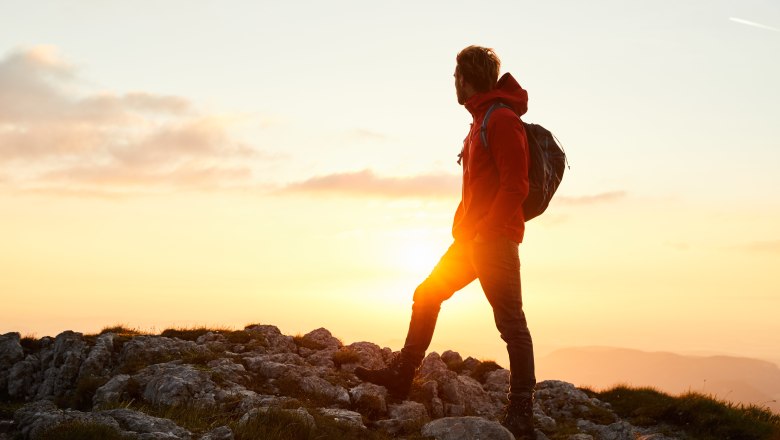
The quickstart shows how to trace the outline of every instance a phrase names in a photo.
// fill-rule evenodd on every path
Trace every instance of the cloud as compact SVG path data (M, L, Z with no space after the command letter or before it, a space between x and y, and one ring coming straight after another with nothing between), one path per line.
M729 20L738 23L767 30L775 31L776 32L780 32L780 29L770 26L743 19L734 17L729 17Z
M385 134L364 129L355 129L347 133L348 138L359 141L385 141L390 139L390 136Z
M85 82L75 68L61 57L54 47L43 46L12 53L0 61L0 175L18 189L67 193L124 193L135 190L141 192L157 189L201 189L231 186L250 181L252 174L248 163L253 159L270 157L231 137L229 130L229 121L215 116L201 114L189 100L181 97L140 92L117 93L82 89Z
M458 197L460 184L461 176L448 174L428 174L406 177L381 177L376 175L369 169L356 172L346 173L339 173L316 177L300 182L290 184L279 191L283 193L333 193L358 196L376 196L390 198L439 198Z
M780 239L776 240L755 241L749 243L745 243L731 247L731 249L745 252L754 253L760 253L764 254L768 253L773 254L780 254Z
M578 205L600 203L613 202L622 199L626 197L626 192L622 191L614 191L610 192L606 192L593 195L579 196L557 196L553 198L556 204Z

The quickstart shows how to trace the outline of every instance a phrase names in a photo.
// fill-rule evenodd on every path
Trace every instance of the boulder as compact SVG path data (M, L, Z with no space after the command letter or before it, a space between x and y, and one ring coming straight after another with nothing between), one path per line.
M385 387L369 383L363 383L350 389L349 393L352 403L359 411L372 417L381 416L387 412L387 408L386 401L388 392Z
M428 423L422 427L421 432L422 436L429 436L433 437L437 440L471 440L475 439L490 440L514 440L514 436L505 428L497 422L478 417L446 417Z
M92 377L109 377L113 366L112 360L115 334L111 333L106 333L97 337L95 344L89 351L80 367L78 375L80 379Z
M361 429L366 429L366 427L363 423L362 415L360 413L343 409L321 408L318 411L322 416L333 419L337 423Z
M95 423L105 425L120 431L122 431L117 421L110 417L105 415L90 413L85 413L73 410L63 410L56 407L53 402L46 400L40 400L27 404L15 412L14 417L18 432L22 439L34 439L41 435L46 430L67 422L72 422Z
M283 335L276 326L268 325L253 325L245 328L245 330L253 339L257 339L266 353L297 353L297 347L292 336Z
M207 407L211 407L216 404L214 394L217 387L208 373L187 364L179 364L172 362L163 364L156 364L145 368L132 378L142 387L143 400L154 405L171 406L191 405Z
M405 432L412 432L418 430L423 424L429 420L427 411L424 405L420 403L411 401L405 401L399 404L394 404L388 405L388 413L389 419L380 420L375 423L379 428L384 430L393 435Z
M369 342L356 342L345 346L346 349L356 354L358 359L355 366L361 366L370 369L380 369L386 367L385 356L385 351L376 344Z
M122 430L132 432L139 434L152 434L151 438L166 438L187 439L191 438L191 433L170 420L151 416L139 411L124 408L101 411L93 414L108 416L116 421Z
M97 389L93 397L93 407L95 408L120 402L127 396L123 395L130 379L130 375L120 374L113 377L105 384Z
M233 431L227 426L221 426L214 429L203 435L199 440L233 440L235 439Z
M329 349L333 351L337 350L343 345L337 338L333 337L329 330L323 328L319 328L312 331L301 337L299 344L302 347L317 350L322 350Z
M8 377L11 367L18 362L24 359L24 351L20 343L20 333L13 332L0 335L0 394L7 392L8 381Z
M301 407L295 410L289 409L281 409L277 407L262 407L258 408L254 408L243 415L237 424L242 427L258 418L263 416L272 411L278 411L289 415L300 421L302 425L309 429L316 429L316 423L314 418L306 409Z
M85 358L88 348L80 332L65 331L57 336L52 347L41 351L41 362L42 380L36 391L35 399L51 399L63 396L74 388L81 365Z

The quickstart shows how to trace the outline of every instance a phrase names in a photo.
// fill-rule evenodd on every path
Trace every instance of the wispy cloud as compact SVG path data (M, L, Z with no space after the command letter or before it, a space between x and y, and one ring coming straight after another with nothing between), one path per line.
M578 196L555 196L554 199L555 203L574 205L592 204L596 203L613 202L622 199L626 197L626 192L622 191L613 191L611 192L606 192L592 195Z
M730 248L730 249L752 253L759 253L764 254L768 253L775 254L780 254L780 239L775 240L771 240L757 241L736 245Z
M428 174L406 177L385 177L377 176L372 170L364 170L356 172L339 173L314 177L305 181L289 184L278 192L283 193L334 193L357 196L374 196L390 198L446 198L459 196L460 175L446 174Z
M776 32L780 32L780 28L778 28L743 19L735 17L729 17L729 21L730 20L737 23L746 25L767 30L775 31Z
M84 82L77 70L59 55L55 48L43 46L15 52L0 60L0 173L18 189L92 193L204 188L232 186L252 178L247 160L267 156L229 135L229 121L218 116L201 114L190 101L181 97L140 92L118 93L80 89Z
M358 128L351 131L347 133L348 138L359 141L385 141L390 139L390 136L382 133L369 130L365 129Z

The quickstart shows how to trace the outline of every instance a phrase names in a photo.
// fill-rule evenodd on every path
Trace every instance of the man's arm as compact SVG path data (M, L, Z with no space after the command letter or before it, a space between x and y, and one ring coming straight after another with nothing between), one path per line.
M487 132L489 148L498 172L499 182L499 187L492 204L486 216L476 224L476 229L479 238L488 239L495 238L500 235L502 227L515 217L522 208L522 204L529 192L528 169L528 146L524 128L519 118L510 109L499 109L494 112L488 122Z

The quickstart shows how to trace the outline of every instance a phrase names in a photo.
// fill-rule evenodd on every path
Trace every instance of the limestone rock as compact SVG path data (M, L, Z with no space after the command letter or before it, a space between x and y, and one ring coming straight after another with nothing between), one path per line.
M227 382L237 384L241 384L247 381L249 376L247 371L243 364L234 362L232 359L220 358L208 362L207 365L212 371L212 376L217 377L223 382Z
M20 361L24 358L24 351L20 343L20 334L15 332L0 335L0 392L6 391L8 383L8 376L10 372L10 368L16 363Z
M280 409L276 407L261 407L259 408L255 408L249 411L242 416L238 423L239 426L243 426L272 411L278 411L292 416L300 421L305 426L309 429L316 429L316 423L314 418L307 410L302 407L294 410L290 409Z
M514 436L505 428L497 422L478 417L448 417L432 421L423 426L421 434L425 436L431 436L438 440L514 440Z
M137 336L132 339L123 345L119 358L119 363L122 367L124 371L132 373L149 365L169 362L176 359L181 359L190 356L205 356L209 354L209 350L204 346L199 345L195 342L178 339L159 336Z
M483 388L487 391L493 391L506 394L509 390L510 376L509 370L503 369L499 369L490 372L485 375L485 381Z
M424 359L420 369L421 380L437 382L437 396L442 401L444 415L451 416L478 415L493 418L497 416L501 409L501 404L488 394L479 382L467 375L459 375L455 372L448 369L445 363L434 351ZM457 353L451 352L447 355L451 359L457 359ZM430 404L432 411L436 403L431 397Z
M329 349L334 351L338 349L343 345L341 343L337 338L333 337L329 330L323 328L319 328L308 333L301 338L301 345L304 347L317 350Z
M307 376L299 378L298 385L303 393L319 398L325 399L341 405L347 406L350 402L349 395L345 388L335 385L320 377L316 376Z
M588 418L591 413L597 412L600 414L610 414L611 412L607 405L600 401L589 397L583 391L578 389L571 384L566 382L553 380L548 380L537 384L535 395L535 412L538 410L550 417L557 419L570 419ZM613 415L613 419L617 420L617 417Z
M65 331L57 336L51 349L46 351L41 359L42 381L36 392L36 399L41 399L61 397L73 388L79 373L79 369L86 355L87 345L80 333Z
M234 440L234 434L231 429L227 426L222 426L214 429L203 435L199 440Z
M191 434L186 430L170 420L151 416L136 410L122 408L102 411L95 413L97 415L104 415L114 419L123 430L140 434L152 434L151 438L166 438L187 439L191 438Z
M131 378L140 391L141 397L145 402L155 405L169 406L190 405L212 407L216 404L214 394L217 387L207 372L195 368L191 365L174 362L151 365L145 368Z
M253 325L245 328L245 331L249 333L251 337L259 339L264 348L266 353L296 353L297 347L294 341L293 337L282 334L277 327L270 325Z
M451 350L446 350L441 354L441 358L443 362L447 365L453 365L462 364L463 360L459 353Z
M109 377L112 367L112 359L115 335L112 333L106 333L99 336L96 340L95 344L90 350L80 367L78 376L79 378L96 377Z
M364 413L370 416L379 416L385 414L387 411L386 398L387 400L387 391L385 387L369 383L361 383L361 384L349 390L349 395L354 406Z
M388 405L388 411L389 419L376 421L376 425L382 429L393 435L403 432L410 432L419 429L429 418L425 406L421 403L410 401L405 401L399 404L394 404Z
M9 396L16 399L28 400L34 397L42 379L41 362L39 354L30 354L22 360L14 364L7 373L7 391Z
M346 349L356 354L358 358L357 365L355 365L370 369L380 369L386 367L385 356L385 351L376 344L369 342L356 342L346 346Z
M342 409L321 408L319 411L322 416L334 419L338 423L363 429L367 429L363 422L362 416L360 413L348 410Z
M123 398L123 393L127 387L130 376L125 374L121 374L113 377L105 384L97 389L93 398L93 406L97 407L108 404L120 402Z
M111 417L104 415L89 413L84 413L79 411L58 409L53 402L46 400L38 400L24 406L15 412L14 417L21 438L26 439L35 439L46 430L66 422L75 421L97 423L109 426L121 431L119 424Z

